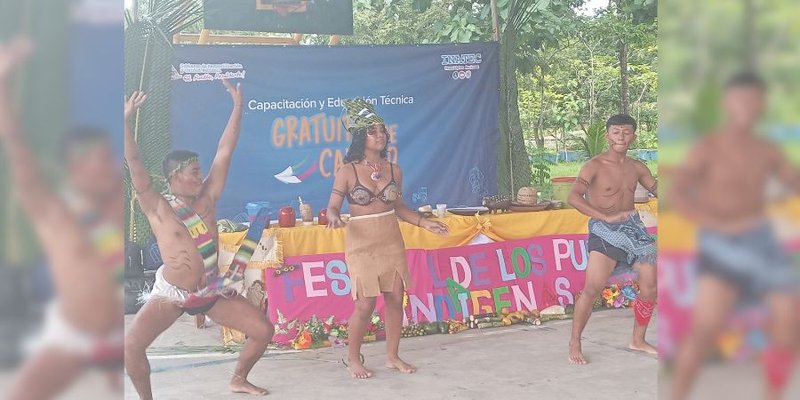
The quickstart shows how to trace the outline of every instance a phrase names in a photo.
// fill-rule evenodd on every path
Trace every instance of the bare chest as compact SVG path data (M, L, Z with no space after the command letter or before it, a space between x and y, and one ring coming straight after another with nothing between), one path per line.
M153 227L165 268L165 276L169 282L184 289L191 290L201 286L205 268L204 261L198 248L202 244L196 237L207 239L209 234L216 245L218 238L215 209L204 202L196 202L188 206L201 218L202 224L193 223L183 220L171 208L165 212L157 228Z
M770 165L771 161L764 155L756 152L744 153L740 151L722 151L716 154L707 155L715 159L709 161L708 174L709 186L733 187L740 187L744 190L751 191L761 187L765 181L769 178L771 166Z
M589 189L591 195L612 196L628 194L632 195L635 192L638 181L638 176L634 168L626 166L612 165L601 165L598 169L594 179L591 183Z

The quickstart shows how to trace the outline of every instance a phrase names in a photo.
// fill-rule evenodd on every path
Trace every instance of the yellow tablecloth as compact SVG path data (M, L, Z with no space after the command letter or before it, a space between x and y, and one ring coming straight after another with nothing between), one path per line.
M409 223L401 222L401 228L407 249L429 249L465 246L480 233L496 241L516 240L539 236L566 234L587 234L588 217L573 209L558 210L524 213L511 213L489 214L474 216L462 216L450 215L440 220L449 226L450 236L440 237ZM317 254L339 253L344 251L344 229L330 230L318 225L312 226L299 226L292 228L271 228L265 231L273 231L276 239L281 243L283 257ZM237 249L246 234L245 232L220 233L220 251L232 252ZM658 201L654 199L647 203L637 204L637 209L643 213L649 213L654 219L658 214Z
M659 216L659 238L658 245L660 250L675 251L691 251L695 249L696 243L697 226L693 223L675 212L666 210ZM800 198L792 198L776 203L770 207L769 215L780 239L784 240L800 240Z

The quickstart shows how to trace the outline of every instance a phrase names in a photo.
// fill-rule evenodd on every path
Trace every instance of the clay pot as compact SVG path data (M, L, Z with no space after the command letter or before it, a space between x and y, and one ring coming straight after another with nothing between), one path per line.
M285 207L280 210L278 219L280 227L288 228L289 227L294 227L296 223L296 215L293 207Z
M321 209L318 215L318 224L321 225L327 225L328 223L327 214L327 210L328 209L325 208Z

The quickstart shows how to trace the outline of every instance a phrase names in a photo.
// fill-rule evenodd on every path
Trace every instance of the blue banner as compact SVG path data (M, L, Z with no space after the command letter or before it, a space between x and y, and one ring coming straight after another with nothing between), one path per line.
M499 97L499 47L495 42L454 45L365 46L312 47L308 46L219 46L197 45L178 47L173 65L172 127L174 148L199 152L202 169L208 171L220 137L232 110L232 103L220 80L226 78L242 84L244 95L244 111L241 136L235 153L224 193L218 204L219 216L229 218L243 211L247 202L268 200L274 208L297 204L298 197L312 204L315 211L327 206L335 170L341 165L349 143L349 137L341 122L343 99L360 96L375 104L377 112L383 116L390 131L390 161L398 163L403 171L403 195L411 208L427 204L446 203L450 206L479 205L484 195L496 193L496 148L499 135L497 118Z

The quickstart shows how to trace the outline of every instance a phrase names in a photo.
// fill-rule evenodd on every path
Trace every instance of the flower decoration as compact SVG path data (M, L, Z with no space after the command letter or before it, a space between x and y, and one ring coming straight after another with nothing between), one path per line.
M597 299L606 307L613 308L622 308L629 307L632 301L637 298L639 290L638 284L635 282L629 282L624 284L613 284L605 288L602 292L601 300Z
M602 294L607 306L613 306L620 295L620 291L617 285L611 285L603 290Z
M276 309L278 318L275 325L275 334L287 334L296 328L300 325L299 321L296 319L290 321L286 319L286 318L280 310L281 309Z
M313 344L313 340L312 336L310 332L306 330L301 330L296 338L292 342L292 347L297 350L310 349Z
M626 285L628 286L624 286L621 290L622 298L623 296L626 300L631 301L635 300L638 295L638 294L636 290L633 285Z

